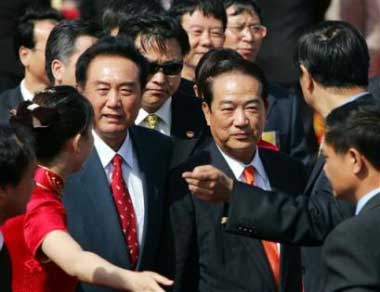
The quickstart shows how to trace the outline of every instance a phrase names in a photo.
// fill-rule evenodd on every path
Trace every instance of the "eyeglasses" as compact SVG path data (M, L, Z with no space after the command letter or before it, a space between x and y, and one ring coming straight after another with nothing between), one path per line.
M259 38L263 38L265 36L267 29L265 26L258 24L254 24L256 25L237 25L227 26L228 29L234 33L239 34L243 33L243 32L247 27L249 31L249 32Z
M150 62L149 65L149 74L154 74L161 70L162 68L162 72L166 75L176 75L180 73L183 67L183 63L182 61L180 62L169 62L161 64L154 62Z

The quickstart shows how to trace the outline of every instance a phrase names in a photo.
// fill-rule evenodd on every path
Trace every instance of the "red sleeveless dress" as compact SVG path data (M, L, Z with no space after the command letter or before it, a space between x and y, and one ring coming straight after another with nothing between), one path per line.
M57 230L67 231L66 215L64 207L61 199L63 187L63 181L59 176L44 168L38 167L35 174L36 186L33 191L29 202L25 214L14 218L7 221L2 228L6 245L9 251L12 264L12 287L14 292L70 292L75 290L78 280L68 275L52 262L47 259L40 250L41 244L45 236L50 232Z

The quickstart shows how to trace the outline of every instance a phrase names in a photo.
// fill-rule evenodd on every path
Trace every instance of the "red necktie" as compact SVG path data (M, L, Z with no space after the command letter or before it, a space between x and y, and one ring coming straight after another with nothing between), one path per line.
M277 243L269 241L262 240L261 242L265 251L268 261L271 267L276 284L279 285L280 273L280 265L278 248ZM251 185L255 185L255 171L253 167L254 166L247 166L244 170L243 174L247 183Z
M120 221L122 229L128 248L130 258L131 266L133 269L136 267L139 251L138 241L137 234L137 221L135 213L129 192L127 188L123 179L122 168L122 157L117 153L112 160L113 170L111 178L111 190L113 194L113 198L120 217Z

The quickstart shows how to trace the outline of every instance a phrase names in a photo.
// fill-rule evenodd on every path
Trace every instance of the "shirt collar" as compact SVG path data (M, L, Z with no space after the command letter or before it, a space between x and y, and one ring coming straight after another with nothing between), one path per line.
M253 166L257 174L264 178L267 178L266 175L259 153L259 150L257 146L255 153L255 154L252 160L249 164L245 164L233 158L225 153L218 147L219 150L224 158L231 169L234 175L237 180L241 180L244 170L247 166Z
M342 106L349 103L354 101L363 96L369 94L369 92L365 91L361 93L351 97L346 100L342 105Z
M172 97L169 97L156 112L154 112L160 119L168 125L171 126L171 122L172 116L171 109ZM145 119L149 114L150 113L146 112L143 108L140 108L138 115L135 122L136 124L140 125Z
M24 100L25 101L32 101L32 100L34 96L34 94L27 89L25 85L25 80L24 78L21 82L20 87L21 93Z
M119 154L123 159L126 164L134 170L135 165L133 145L129 131L127 131L127 135L123 143L117 152L116 152L100 138L98 134L93 130L94 142L94 146L97 151L99 155L100 160L102 164L103 168L105 168L109 165L116 154Z
M371 199L380 192L380 188L377 188L369 192L360 199L357 203L355 214L356 215L358 215L360 212L368 202Z

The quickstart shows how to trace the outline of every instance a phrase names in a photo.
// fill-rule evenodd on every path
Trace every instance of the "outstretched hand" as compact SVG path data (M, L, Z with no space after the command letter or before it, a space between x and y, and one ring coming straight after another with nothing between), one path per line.
M233 180L221 171L213 166L209 165L196 166L192 171L183 172L182 176L188 184L189 189L194 195L200 199L207 201L214 202L224 202L229 201L231 194L233 186Z
M148 271L143 271L145 272L133 272L133 278L131 278L130 283L130 289L127 291L134 292L166 292L160 286L160 285L167 286L171 286L173 283L173 281L157 273Z

